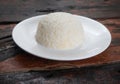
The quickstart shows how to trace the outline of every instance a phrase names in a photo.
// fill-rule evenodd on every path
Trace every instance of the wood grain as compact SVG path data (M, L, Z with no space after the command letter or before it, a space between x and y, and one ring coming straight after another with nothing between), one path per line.
M38 15L50 13L50 12L63 11L68 12L85 16L92 18L116 18L120 17L120 0L97 0L99 1L93 0L48 0L30 0L13 0L11 4L11 1L9 0L0 0L0 22L13 22L20 21L27 18Z
M16 24L3 24L5 25L0 25L0 61L2 61L6 59L14 56L19 53L21 53L22 50L21 49L17 47L12 38L12 37L11 33L12 35L12 30L15 25Z
M6 60L1 62L0 65L0 71L1 73L10 72L26 72L32 70L53 70L73 68L77 68L91 66L98 66L103 64L107 64L116 62L120 62L120 47L112 47L110 48L109 48L104 52L103 53L91 58L84 60L76 61L66 62L60 61L56 61L48 60L36 57L26 53L20 54L18 54L12 58L10 58Z
M111 64L103 66L95 67L80 68L79 70L78 68L72 69L60 70L44 71L33 71L16 73L12 73L0 74L0 84L119 84L120 82L120 63L114 63L116 64Z

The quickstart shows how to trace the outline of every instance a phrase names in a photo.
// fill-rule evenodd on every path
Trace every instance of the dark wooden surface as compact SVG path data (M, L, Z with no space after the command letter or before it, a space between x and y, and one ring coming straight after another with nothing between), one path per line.
M11 0L0 0L0 84L120 84L120 0ZM110 30L112 37L112 41L110 46L107 50L100 54L92 58L86 59L86 60L66 62L60 61L56 61L48 60L36 57L29 54L24 51L17 46L14 42L11 36L12 30L15 25L22 20L33 16L45 14L52 12L56 12L57 11L62 11L85 16L92 18L102 23Z
M104 66L95 67L91 67L76 69L78 68L72 69L60 70L44 71L35 71L37 72L33 71L26 72L22 73L24 72L14 73L4 74L0 75L0 84L120 84L120 63L115 63L117 64L112 64Z

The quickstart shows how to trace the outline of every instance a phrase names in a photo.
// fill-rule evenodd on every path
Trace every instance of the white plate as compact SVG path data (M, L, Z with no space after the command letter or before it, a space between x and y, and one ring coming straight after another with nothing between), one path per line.
M36 16L25 20L16 25L12 33L13 39L18 46L24 50L36 56L49 59L56 60L68 61L73 60L79 60L89 58L94 56L102 52L110 45L111 39L111 35L107 28L103 25L100 23L96 21L86 17L80 16L75 15L75 18L76 17L81 20L82 24L84 28L85 34L85 40L83 45L82 46L72 50L68 50L62 51L54 50L46 48L43 47L38 44L35 39L35 35L37 28L38 23L42 16L43 17L45 16L43 15L39 16Z

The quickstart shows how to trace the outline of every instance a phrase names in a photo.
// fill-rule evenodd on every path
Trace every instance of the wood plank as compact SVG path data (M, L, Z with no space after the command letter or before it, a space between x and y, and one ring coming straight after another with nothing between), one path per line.
M113 63L120 62L120 47L116 47L116 46L114 47L110 47L104 52L94 57L88 59L76 61L71 61L67 62L63 61L56 61L48 60L40 58L37 57L29 54L28 53L18 54L15 56L4 61L0 62L0 73L13 72L26 72L31 70L35 71L36 70L57 70L62 69L77 68L84 67L93 66L97 66L107 64Z
M120 0L98 0L100 1L92 0L48 0L30 0L13 0L11 4L11 1L9 0L1 0L0 3L0 22L11 22L20 21L27 18L38 15L50 13L50 12L61 11L69 12L85 16L92 18L118 18L120 14Z
M74 69L60 70L44 71L36 71L34 72L32 71L24 73L12 73L0 74L0 83L3 84L11 84L9 83L14 84L119 84L120 80L120 74L119 76L120 72L119 70L120 68L120 63L117 63L108 65L96 67L90 67L78 69Z
M13 40L11 34L12 34L12 30L16 24L3 24L5 25L0 25L0 61L2 61L6 59L14 56L19 53L23 52L18 46L17 47Z
M0 25L0 39L5 38L6 36L6 38L10 36L11 36L12 30L16 24L2 24L4 25Z
M0 25L0 51L3 51L9 48L13 47L14 43L11 36L13 27L16 25L14 24L10 24L6 25L4 24L5 25Z
M98 21L99 21L105 25L110 31L112 35L112 42L110 46L107 50L100 54L94 57L88 59L75 61L68 62L62 61L55 61L39 58L35 56L29 54L25 52L17 53L19 54L14 54L14 57L11 58L7 57L9 58L5 60L0 62L0 73L13 72L22 72L20 71L24 72L32 70L53 70L57 69L57 70L61 69L76 68L91 66L97 66L105 64L120 62L120 31L117 30L120 28L119 24L120 26L120 19L98 19ZM5 54L1 54L0 52L0 56L5 56ZM12 53L15 51L11 51L8 53ZM3 53L7 53L6 51ZM22 51L21 49L20 51ZM16 50L15 52L17 52ZM9 51L9 48L8 49Z

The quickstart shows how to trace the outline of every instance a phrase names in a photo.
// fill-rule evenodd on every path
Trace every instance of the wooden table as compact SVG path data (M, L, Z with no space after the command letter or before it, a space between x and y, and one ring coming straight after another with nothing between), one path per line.
M120 0L0 0L0 84L120 84ZM75 61L66 62L64 61L55 61L39 58L35 56L29 54L18 47L14 42L11 36L12 30L16 24L22 20L26 19L33 16L45 14L52 12L56 12L58 11L62 11L85 16L96 20L102 23L110 30L112 37L112 41L110 46L107 50L100 54L94 57L88 59Z

